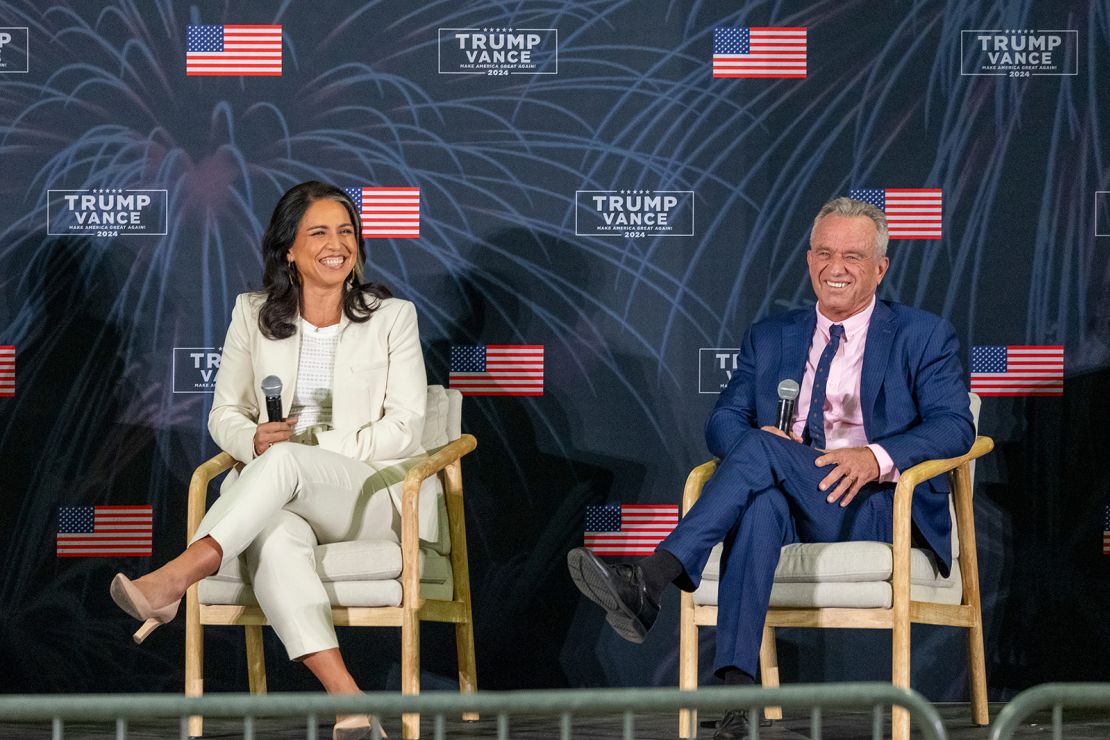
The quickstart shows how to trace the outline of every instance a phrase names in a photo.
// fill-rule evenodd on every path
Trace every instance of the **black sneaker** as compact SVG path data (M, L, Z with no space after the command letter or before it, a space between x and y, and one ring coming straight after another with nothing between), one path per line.
M621 637L635 643L641 643L653 625L659 613L659 602L646 590L642 570L638 565L619 564L610 566L601 561L595 554L584 548L575 548L569 552L567 558L570 574L575 584L582 593L608 612L606 620Z

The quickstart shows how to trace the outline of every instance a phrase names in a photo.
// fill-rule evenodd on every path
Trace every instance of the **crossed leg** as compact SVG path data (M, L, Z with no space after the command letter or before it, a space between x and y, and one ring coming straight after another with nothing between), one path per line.
M814 464L821 451L758 430L745 436L723 459L716 474L705 486L701 497L659 548L674 555L685 571L674 582L686 591L696 589L710 552L718 542L725 542L718 599L718 631L715 670L720 676L732 667L755 676L762 631L781 547L792 542L832 542L858 540L892 541L892 484L868 484L847 507L826 501L826 494L817 487L829 471Z

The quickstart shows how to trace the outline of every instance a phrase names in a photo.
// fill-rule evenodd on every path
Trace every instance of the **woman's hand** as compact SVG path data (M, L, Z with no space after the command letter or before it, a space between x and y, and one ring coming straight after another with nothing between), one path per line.
M275 443L287 441L291 438L293 428L297 421L297 417L290 417L283 421L259 424L256 428L253 441L255 456L260 456Z

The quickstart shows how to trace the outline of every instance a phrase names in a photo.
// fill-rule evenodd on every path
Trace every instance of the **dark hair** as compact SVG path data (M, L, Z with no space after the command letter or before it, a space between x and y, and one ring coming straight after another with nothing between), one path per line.
M338 202L347 210L357 234L358 254L353 270L343 285L342 310L349 320L358 323L367 321L383 299L391 297L391 292L383 285L362 281L365 255L360 216L351 198L339 188L317 181L299 183L282 195L275 208L261 242L261 247L264 267L263 288L266 298L259 314L259 329L268 339L285 339L296 333L296 321L301 309L301 279L294 264L288 263L288 252L296 238L297 230L309 206L316 201L326 199Z

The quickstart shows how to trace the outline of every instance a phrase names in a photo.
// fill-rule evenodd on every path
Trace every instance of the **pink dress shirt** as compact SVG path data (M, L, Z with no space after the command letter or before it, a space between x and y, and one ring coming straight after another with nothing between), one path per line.
M864 428L861 401L861 383L864 353L869 325L875 304L874 297L867 308L840 323L844 328L844 335L830 366L824 410L824 426L827 449L867 446L872 452L878 462L880 474L879 482L896 482L900 475L888 453L880 445L868 442ZM834 323L817 309L817 321L800 390L792 431L801 436L809 411L816 368L830 338L830 328Z

